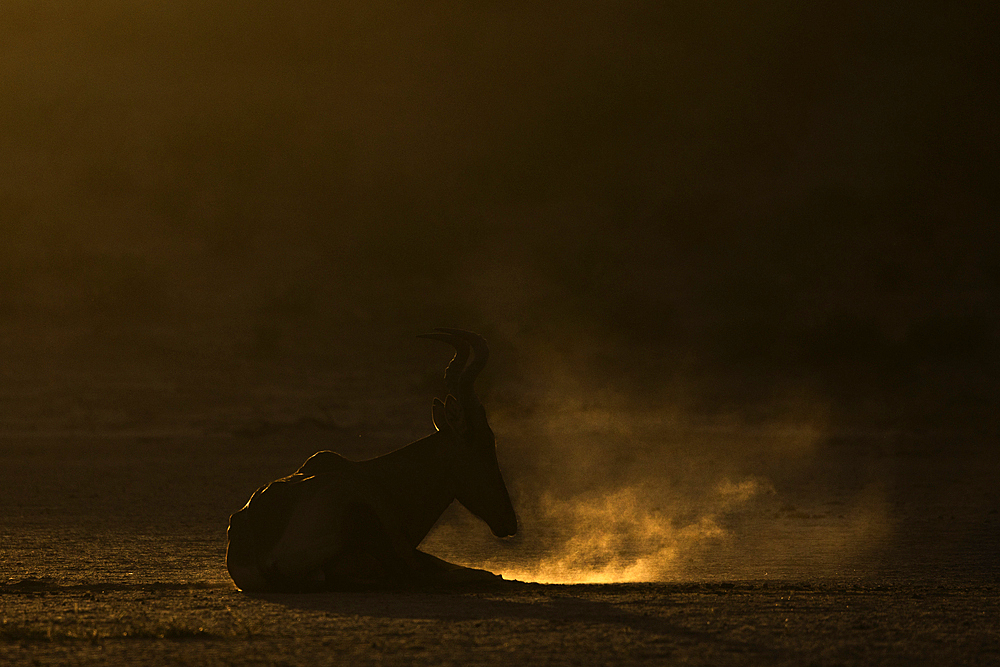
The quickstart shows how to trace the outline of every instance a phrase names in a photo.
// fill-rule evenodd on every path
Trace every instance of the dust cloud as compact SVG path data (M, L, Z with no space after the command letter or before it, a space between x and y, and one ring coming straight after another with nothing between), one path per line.
M888 506L885 472L871 451L853 452L853 459L831 444L826 407L816 404L808 416L800 404L796 414L772 413L766 422L751 423L747 416L707 416L661 402L667 397L614 392L599 377L582 378L583 368L557 370L550 359L543 376L551 383L541 396L521 397L522 407L490 416L498 437L499 454L522 526L518 537L499 543L464 510L451 510L421 547L467 565L488 569L513 579L551 583L595 583L705 579L763 579L780 576L844 576L877 568L881 551L896 530Z

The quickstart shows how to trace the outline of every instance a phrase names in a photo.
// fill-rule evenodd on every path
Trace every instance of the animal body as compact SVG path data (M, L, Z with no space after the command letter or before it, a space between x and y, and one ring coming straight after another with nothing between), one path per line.
M455 500L485 521L498 538L516 534L517 520L496 456L495 437L472 385L488 360L489 349L483 337L463 330L442 328L421 337L444 341L455 347L455 355L445 373L447 396L433 401L434 433L390 453L366 461L351 461L332 451L317 451L294 473L257 489L245 506L230 517L226 561L229 572L238 588L250 592L302 592L427 583L445 583L498 579L492 573L451 564L416 549L445 509Z

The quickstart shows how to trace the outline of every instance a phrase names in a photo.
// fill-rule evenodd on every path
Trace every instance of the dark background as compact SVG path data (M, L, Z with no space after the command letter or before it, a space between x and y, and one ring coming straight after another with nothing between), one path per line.
M503 380L516 389L565 371L640 402L683 398L687 410L760 419L819 406L833 423L897 427L996 426L999 250L993 239L997 217L998 97L994 9L972 3L584 2L543 7L515 2L190 2L6 0L0 16L0 312L9 355L123 366L166 349L176 365L223 358L318 364L360 340L399 341L435 325L461 326L486 333L504 362Z

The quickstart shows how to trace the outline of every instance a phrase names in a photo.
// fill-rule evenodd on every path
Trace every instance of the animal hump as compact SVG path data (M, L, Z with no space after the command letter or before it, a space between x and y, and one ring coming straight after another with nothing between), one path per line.
M352 462L339 454L329 450L323 450L317 452L308 458L302 465L296 473L309 476L342 470Z

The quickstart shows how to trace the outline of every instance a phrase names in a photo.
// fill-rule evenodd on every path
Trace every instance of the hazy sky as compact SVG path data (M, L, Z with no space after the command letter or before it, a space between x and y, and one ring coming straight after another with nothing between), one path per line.
M170 316L296 320L304 328L335 326L335 318L389 318L402 326L446 316L517 335L566 335L570 331L695 351L698 358L815 364L837 356L950 355L958 347L995 364L997 249L988 239L997 211L996 51L989 18L979 8L939 3L839 3L812 7L793 2L589 2L546 6L485 2L178 2L9 0L0 14L0 235L0 307L10 315L49 320L95 316L141 321Z

